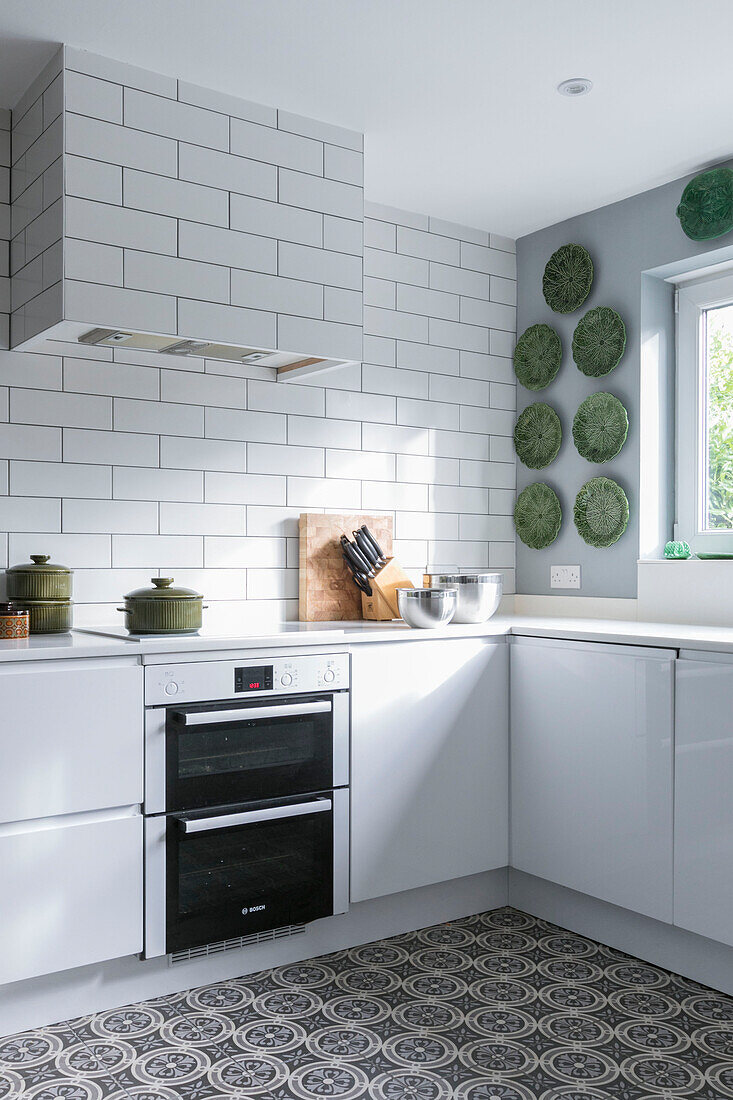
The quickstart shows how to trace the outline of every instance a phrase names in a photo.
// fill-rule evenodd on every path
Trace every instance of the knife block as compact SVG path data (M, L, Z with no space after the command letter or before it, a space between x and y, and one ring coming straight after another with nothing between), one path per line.
M299 523L299 617L301 621L360 621L363 617L361 595L343 558L339 537L365 524L374 534L386 556L391 556L394 520L391 515L369 513L339 514L302 513Z
M362 593L362 612L364 620L376 620L383 621L401 618L398 607L397 588L415 588L413 584L404 572L395 558L388 558L386 563L370 580L372 591L372 597Z

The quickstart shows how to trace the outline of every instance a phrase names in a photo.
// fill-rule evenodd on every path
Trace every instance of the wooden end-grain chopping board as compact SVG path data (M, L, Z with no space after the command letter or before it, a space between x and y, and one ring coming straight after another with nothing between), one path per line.
M354 583L343 559L340 538L343 533L351 540L352 531L365 524L369 528L386 556L392 556L393 518L388 515L357 514L347 515L307 513L300 515L299 568L299 621L333 621L362 619L361 593Z

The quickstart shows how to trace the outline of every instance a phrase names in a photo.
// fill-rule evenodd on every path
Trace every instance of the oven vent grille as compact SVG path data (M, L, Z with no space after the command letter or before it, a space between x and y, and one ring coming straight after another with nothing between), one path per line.
M189 949L171 953L169 957L169 966L197 959L221 954L228 951L282 939L297 935L305 932L305 924L295 924L213 943Z

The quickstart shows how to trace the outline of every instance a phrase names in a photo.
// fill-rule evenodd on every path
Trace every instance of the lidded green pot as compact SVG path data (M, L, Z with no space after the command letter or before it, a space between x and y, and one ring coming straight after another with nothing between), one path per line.
M125 607L117 609L124 613L126 629L132 634L189 634L198 632L202 624L203 596L191 589L173 586L173 578L153 577L151 581L154 587L138 589L125 595Z
M48 555L30 555L31 564L19 564L6 570L8 599L39 600L69 600L72 594L73 573L70 569L62 565L51 563Z

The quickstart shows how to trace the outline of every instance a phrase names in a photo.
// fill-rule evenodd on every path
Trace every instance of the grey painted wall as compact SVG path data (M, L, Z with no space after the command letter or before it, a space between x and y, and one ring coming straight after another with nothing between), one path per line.
M563 364L553 384L536 394L517 386L518 412L537 399L552 403L562 420L564 437L559 457L546 471L530 471L518 462L517 479L519 491L534 480L545 480L558 492L563 508L563 526L556 542L544 551L531 550L517 540L517 592L532 594L550 594L550 564L581 564L582 589L560 594L635 598L637 587L637 560L639 556L640 416L641 348L646 340L656 336L663 360L660 382L661 420L667 434L661 443L664 459L659 488L661 518L659 539L670 538L673 515L673 473L672 468L674 351L672 291L661 277L733 257L730 235L717 242L694 243L683 234L674 211L689 176L617 203L595 210L521 238L517 243L518 295L517 332L521 334L530 324L545 322L556 328L563 342ZM579 457L572 440L572 420L579 404L591 391L608 390L624 402L630 414L629 438L618 458L598 467ZM601 474L612 477L624 487L630 502L630 522L626 533L615 546L602 550L587 546L576 532L572 517L575 495L586 479ZM609 305L623 316L627 331L627 350L617 369L604 379L592 380L579 373L571 357L572 332L585 310L600 305ZM544 265L554 250L569 241L584 245L593 257L595 276L591 293L583 308L570 315L554 314L544 302L541 286Z

